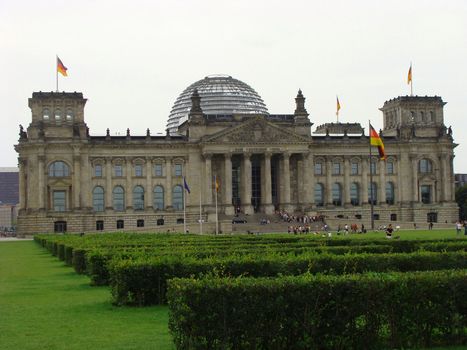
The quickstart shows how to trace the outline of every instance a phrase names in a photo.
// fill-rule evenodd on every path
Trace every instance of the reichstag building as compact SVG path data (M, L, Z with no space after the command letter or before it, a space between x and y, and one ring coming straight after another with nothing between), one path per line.
M146 135L133 135L129 128L125 136L112 136L108 128L106 136L93 136L86 124L84 114L86 100L82 93L52 92L34 92L29 100L33 120L26 129L20 128L20 138L15 148L19 155L20 200L17 232L24 235L42 232L139 231L181 231L185 222L191 232L196 232L200 217L210 232L218 216L222 232L232 231L232 218L238 211L243 215L270 215L279 210L308 215L343 216L368 222L370 218L370 202L374 203L374 218L385 221L450 222L458 219L458 209L454 200L453 141L451 129L445 127L443 109L445 102L438 96L402 96L385 101L381 108L384 126L380 133L385 146L387 159L380 160L375 148L371 160L369 156L369 139L360 123L327 123L314 128L301 90L291 102L291 114L271 114L259 94L247 84L230 76L214 75L200 80L187 87L176 100L167 121L167 129L165 135L153 135L148 127Z

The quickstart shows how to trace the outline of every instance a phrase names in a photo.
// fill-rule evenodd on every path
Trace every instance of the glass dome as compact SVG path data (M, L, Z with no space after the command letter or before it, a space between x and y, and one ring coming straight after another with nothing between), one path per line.
M262 99L253 88L241 81L233 78L227 75L211 75L188 86L180 95L175 102L173 106L168 119L167 126L170 132L175 132L180 124L187 120L189 112L191 108L191 95L196 88L201 98L201 108L205 114L268 114L267 108Z

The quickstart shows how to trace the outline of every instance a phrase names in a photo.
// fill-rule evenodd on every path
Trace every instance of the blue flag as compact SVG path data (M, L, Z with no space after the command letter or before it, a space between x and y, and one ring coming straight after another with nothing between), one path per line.
M187 192L190 193L190 190L188 185L186 181L186 179L184 176L184 187Z

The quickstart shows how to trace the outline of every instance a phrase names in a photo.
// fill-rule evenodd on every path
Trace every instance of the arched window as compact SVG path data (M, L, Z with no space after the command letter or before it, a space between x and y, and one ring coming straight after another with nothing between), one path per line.
M49 109L45 108L43 111L42 116L43 114L43 120L48 121L50 118L50 113Z
M430 114L429 121L430 122L435 122L435 113L432 111L430 111L429 116Z
M68 121L72 121L73 119L73 111L71 109L67 109L66 114L66 120Z
M172 200L173 204L173 208L176 210L183 210L183 187L179 185L178 185L173 188Z
M320 183L315 184L314 193L315 204L318 206L323 206L324 204L324 186Z
M420 113L420 118L423 123L427 122L426 121L425 114L422 110Z
M61 161L57 161L52 163L49 167L49 176L52 177L65 177L69 176L69 168L67 164Z
M154 189L154 204L153 202L154 209L160 210L164 210L164 191L163 187L158 185Z
M374 182L368 184L368 203L372 204L371 203L373 198L373 204L376 204L377 202L377 184Z
M333 205L337 206L341 206L342 204L342 192L341 185L338 183L334 183L332 187L332 199Z
M96 212L100 212L104 211L104 189L100 186L96 186L93 191L92 196L93 194L93 210Z
M62 113L60 109L56 109L55 112L55 119L56 121L60 121L62 118Z
M133 191L133 206L134 210L144 210L144 188L141 186L136 186Z
M352 183L350 187L350 200L352 205L356 206L360 204L359 191L359 184L357 183Z
M116 186L113 190L113 207L115 211L124 211L125 209L125 198L124 189L120 186Z
M419 172L422 173L431 173L432 171L432 164L430 160L428 159L421 159L419 162Z
M391 182L387 182L386 185L386 203L391 205L394 204L394 184Z

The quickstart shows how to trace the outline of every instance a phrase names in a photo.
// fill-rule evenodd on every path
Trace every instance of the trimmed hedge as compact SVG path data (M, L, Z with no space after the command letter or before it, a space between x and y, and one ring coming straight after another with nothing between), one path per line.
M174 279L169 282L168 298L169 308L169 328L178 349L366 349L430 347L436 345L467 344L467 270L434 272L365 274L337 276L323 275L290 276L278 278L232 278Z
M200 277L206 274L214 273L220 276L246 276L261 277L283 275L299 275L307 272L311 273L340 274L360 273L370 271L378 272L395 271L416 271L467 268L467 252L444 253L417 252L409 254L355 254L343 255L321 254L278 257L273 255L267 256L234 256L221 259L212 258L201 260L189 257L174 257L152 258L133 260L112 260L108 266L111 290L115 304L142 305L161 304L166 301L167 280L177 277Z

